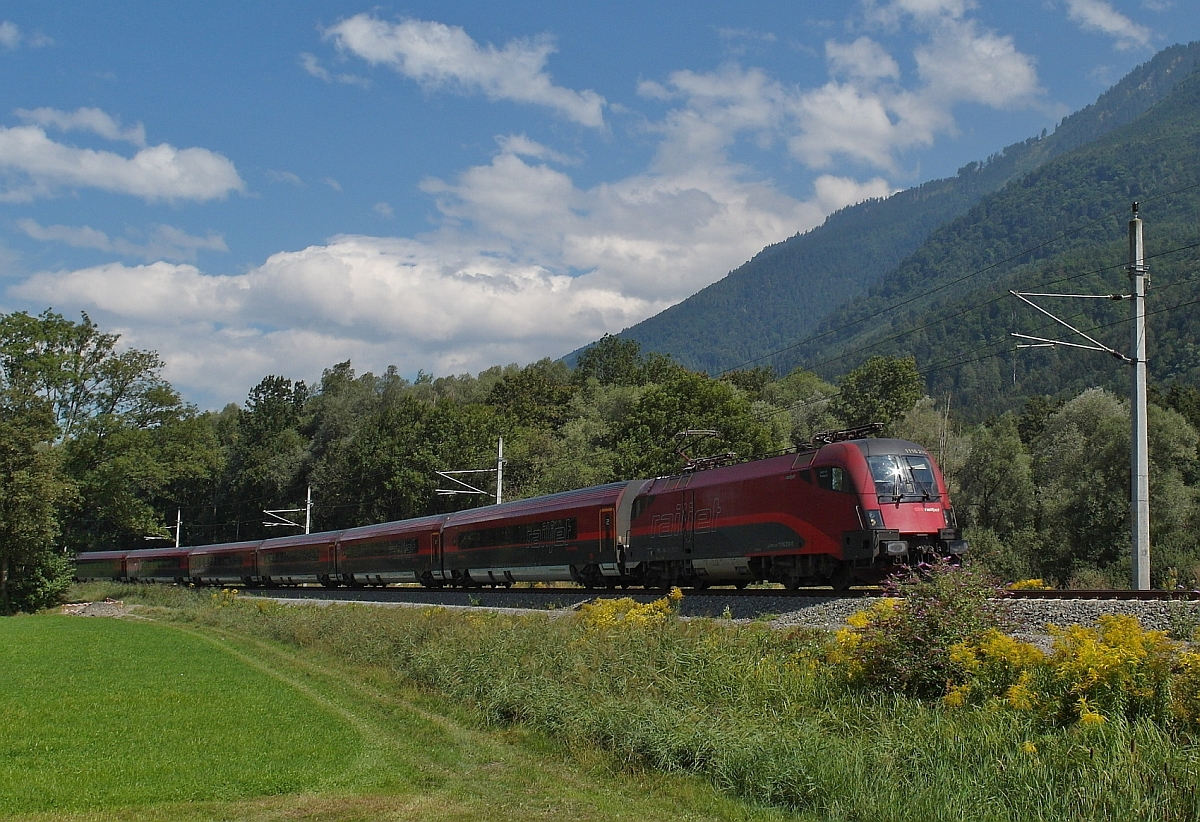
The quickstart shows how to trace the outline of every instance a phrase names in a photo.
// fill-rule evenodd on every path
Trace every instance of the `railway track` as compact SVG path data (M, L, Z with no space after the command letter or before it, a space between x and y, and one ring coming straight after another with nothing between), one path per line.
M1102 615L1120 613L1136 616L1146 629L1166 631L1177 637L1189 636L1200 623L1200 591L1092 591L1015 591L1008 594L1013 631L1022 635L1045 635L1050 625L1095 624ZM599 591L580 588L444 589L439 591L416 588L332 589L306 587L286 589L252 589L246 594L294 601L371 603L539 610L567 610L598 597L628 596L642 603L663 597L662 591L629 590ZM882 596L882 589L861 588L839 593L829 588L789 591L782 588L685 590L680 609L682 616L763 620L781 628L807 627L831 629L844 625L847 618L864 607L863 598Z
M643 589L617 590L590 590L582 588L498 588L433 590L414 587L358 588L331 588L307 587L249 590L247 594L289 600L307 600L327 602L347 602L544 610L570 609L596 598L629 597L640 602L647 602L663 597L663 592ZM680 611L687 616L758 618L779 614L833 610L848 613L860 608L851 601L884 595L881 588L856 588L848 591L814 588L790 591L781 587L738 590L730 588L685 589ZM1043 602L1049 607L1055 602L1087 601L1102 610L1105 602L1116 603L1200 601L1200 591L1133 591L1091 590L1087 591L1023 590L1007 592L1009 598L1020 601Z

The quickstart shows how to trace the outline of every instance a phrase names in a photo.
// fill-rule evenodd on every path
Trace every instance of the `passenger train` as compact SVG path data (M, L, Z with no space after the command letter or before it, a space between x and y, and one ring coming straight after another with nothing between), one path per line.
M242 542L154 550L90 552L77 556L76 579L265 586L316 584L358 586L410 583L430 587L510 586L518 582L575 582L588 588L744 585L755 582L777 582L789 588L877 583L896 567L934 558L957 558L966 551L939 467L924 447L904 440L854 437L857 432L838 432L791 453L742 462L713 459L696 461L678 475L626 481L456 512L342 530Z

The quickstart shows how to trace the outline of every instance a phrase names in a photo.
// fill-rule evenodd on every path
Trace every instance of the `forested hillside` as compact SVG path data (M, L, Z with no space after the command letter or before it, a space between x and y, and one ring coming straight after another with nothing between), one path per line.
M1054 132L1006 147L982 162L966 165L956 177L933 181L882 200L871 200L832 214L822 226L768 248L721 280L679 304L620 333L621 337L638 341L646 350L669 354L686 367L718 373L797 342L810 335L824 318L843 304L853 303L921 246L934 230L964 213L984 197L1050 161L1135 120L1174 89L1200 62L1200 43L1170 47L1135 70L1088 107L1066 118Z
M1127 370L1106 355L1063 349L1014 350L1013 331L1062 339L1071 334L1008 295L1007 290L1100 294L1127 292L1127 237L1131 203L1139 200L1152 276L1147 300L1150 371L1158 380L1200 381L1195 302L1200 290L1200 94L1200 72L1192 72L1174 91L1136 121L1055 159L986 198L962 216L934 232L921 247L859 299L843 305L823 322L809 341L773 359L780 371L802 363L829 377L844 372L872 354L914 355L922 366L929 392L938 397L952 392L956 403L975 419L1018 405L1022 396L1041 394L1071 395L1096 384L1124 391ZM1042 298L1045 305L1118 350L1129 348L1128 302Z

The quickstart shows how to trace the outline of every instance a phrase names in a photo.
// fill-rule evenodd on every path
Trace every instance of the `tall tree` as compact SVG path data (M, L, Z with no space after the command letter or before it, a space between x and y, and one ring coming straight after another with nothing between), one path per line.
M69 566L56 547L57 530L56 507L71 497L71 485L58 470L58 456L50 447L57 434L53 413L45 403L6 390L0 397L0 614L34 610L54 603L70 581Z
M888 425L911 409L923 394L923 384L913 357L875 356L847 374L842 381L839 394L831 401L831 409L849 428L879 422Z
M57 516L65 546L73 550L141 545L142 536L163 532L162 497L173 495L172 486L212 474L221 459L207 426L196 424L196 409L184 402L161 376L162 362L154 351L118 350L119 335L102 333L85 313L77 323L48 310L35 317L23 312L0 316L0 379L16 405L27 408L41 402L49 416L62 469L77 488L71 504L60 505Z

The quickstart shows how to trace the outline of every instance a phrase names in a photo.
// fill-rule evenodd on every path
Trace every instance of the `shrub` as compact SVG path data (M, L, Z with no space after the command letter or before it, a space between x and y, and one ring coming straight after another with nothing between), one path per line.
M887 586L898 598L881 602L848 620L851 627L839 632L831 660L842 665L852 683L873 688L882 688L918 697L937 697L966 682L970 673L954 650L966 643L977 642L1007 622L996 584L989 578L968 567L940 562L919 568L919 573L890 580Z
M9 610L31 612L55 606L62 602L65 593L72 583L73 563L63 555L45 551L19 566L9 580L7 589Z
M1178 647L1162 632L1145 630L1134 616L1104 615L1096 628L1073 625L1065 628L1051 627L1055 645L1049 657L1037 648L996 631L988 632L980 641L960 643L951 650L951 657L968 678L949 689L942 701L950 707L983 703L1034 714L1050 724L1069 724L1076 721L1096 726L1116 717L1132 720L1145 716L1160 722L1168 718L1173 689L1175 693L1174 713L1188 723L1200 716L1200 655L1184 654L1176 658ZM1182 671L1173 686L1171 680L1173 666Z

